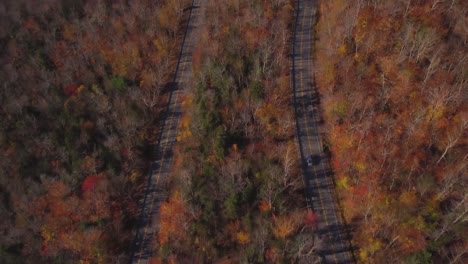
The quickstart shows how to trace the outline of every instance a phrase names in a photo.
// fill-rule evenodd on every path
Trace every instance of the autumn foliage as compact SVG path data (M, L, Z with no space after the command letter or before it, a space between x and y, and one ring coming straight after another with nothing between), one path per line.
M162 111L167 103L167 84L173 80L173 73L187 15L183 8L189 1L170 0L156 1L139 0L131 1L74 1L51 1L8 0L0 2L0 41L2 49L0 58L0 184L0 263L123 263L128 261L138 210L137 206L142 196L148 168L151 147L157 139Z
M358 247L357 256L361 263L461 263L466 262L466 237L466 226L461 219L466 215L467 196L466 157L466 136L468 124L466 102L467 66L466 47L467 35L466 4L459 1L320 1L316 51L316 73L327 133L327 145L331 152L338 190L346 219L353 229L353 244Z
M186 217L186 206L182 196L179 192L173 192L169 200L163 203L160 208L160 232L158 233L158 237L159 243L164 244L168 243L170 238L176 240L182 239L185 234L185 230L183 228Z
M208 0L199 11L204 12L203 23L192 60L195 78L188 88L188 96L183 101L184 114L179 127L176 165L171 184L172 195L182 195L186 214L186 221L173 226L170 222L178 222L165 214L174 204L170 197L161 209L161 220L159 252L163 252L165 260L174 255L179 263L223 263L300 262L309 263L314 254L312 228L306 225L305 208L302 177L300 173L298 154L295 142L294 117L291 105L290 64L288 57L294 9L291 1L222 1Z
M86 192L93 189L100 180L102 180L102 177L100 177L93 175L89 175L91 176L86 177L82 184L81 190L83 191L81 192Z
M72 194L69 188L61 182L53 182L48 184L46 194L38 198L34 203L30 205L30 209L37 214L36 219L40 219L43 224L40 228L43 240L41 253L45 256L53 255L57 254L60 250L66 250L74 253L80 255L82 260L99 259L99 256L104 249L104 242L103 238L104 232L102 223L109 220L111 216L110 208L106 204L109 198L106 188L107 183L104 178L92 190L88 190L86 195L81 198Z

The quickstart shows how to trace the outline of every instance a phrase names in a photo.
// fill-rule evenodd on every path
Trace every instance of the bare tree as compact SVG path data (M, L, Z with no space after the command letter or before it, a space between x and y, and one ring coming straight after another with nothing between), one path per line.
M468 126L468 120L463 120L461 123L459 128L454 131L449 131L447 135L446 142L445 146L446 145L445 149L443 153L440 157L437 162L437 164L444 158L449 150L454 147L460 138L466 133L466 129Z

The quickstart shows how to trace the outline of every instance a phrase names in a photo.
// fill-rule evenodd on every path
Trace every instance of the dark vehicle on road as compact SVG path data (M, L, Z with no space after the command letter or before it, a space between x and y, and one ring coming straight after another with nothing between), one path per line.
M309 153L309 156L308 154L306 158L307 166L310 167L312 166L312 157Z

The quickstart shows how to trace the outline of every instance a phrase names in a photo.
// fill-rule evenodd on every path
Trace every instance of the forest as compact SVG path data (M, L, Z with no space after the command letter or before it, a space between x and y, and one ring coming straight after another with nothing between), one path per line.
M0 2L0 62L0 117L0 258L2 263L120 263L127 261L140 199L146 182L150 155L158 133L162 110L167 100L166 84L172 80L187 15L183 8L190 2L181 0L153 1L148 0L118 1L51 0L45 1L13 0Z
M295 138L295 124L292 102L289 55L293 22L294 6L292 1L262 1L258 0L222 1L206 1L206 11L198 46L193 53L193 66L195 79L183 101L185 115L181 120L178 137L179 143L174 152L176 160L170 186L171 194L168 200L161 206L159 231L156 248L160 254L153 258L153 262L167 261L173 263L315 263L320 260L316 254L313 232L316 215L306 210L300 160Z
M189 0L14 0L0 1L0 239L0 263L120 263L129 261L139 210L170 91L188 17ZM324 136L324 146L331 158L339 203L351 235L357 263L466 263L468 259L467 239L468 203L467 153L468 7L463 0L317 0L313 73L323 115L320 131ZM205 0L203 25L192 58L194 77L182 99L183 116L180 121L170 180L167 184L168 197L161 205L151 263L320 263L314 230L318 216L306 209L304 186L295 128L290 58L296 0Z
M464 263L468 260L467 239L468 186L467 169L467 118L466 89L468 82L468 59L467 54L468 32L467 6L465 1L414 1L410 0L378 1L362 0L352 1L328 0L320 2L316 32L315 60L318 67L314 71L324 114L326 141L331 151L337 186L345 216L353 234L352 243L359 263Z

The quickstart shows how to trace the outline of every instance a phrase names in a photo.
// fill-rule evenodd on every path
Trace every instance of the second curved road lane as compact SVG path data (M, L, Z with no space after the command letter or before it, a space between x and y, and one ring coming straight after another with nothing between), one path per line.
M294 99L297 127L296 126L301 155L304 164L303 168L307 205L318 215L317 232L319 239L317 245L318 251L323 263L353 263L353 256L348 238L334 198L334 187L331 173L328 169L326 157L323 152L320 134L318 128L319 117L318 108L318 99L314 87L312 54L314 37L315 1L298 0L297 5L296 21L293 48L293 79Z

